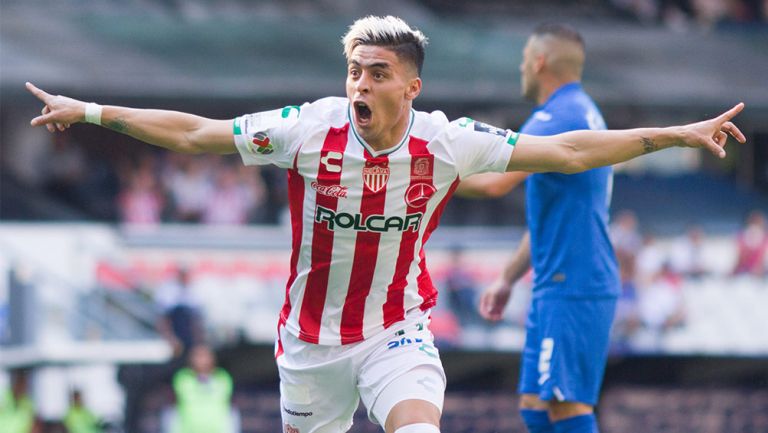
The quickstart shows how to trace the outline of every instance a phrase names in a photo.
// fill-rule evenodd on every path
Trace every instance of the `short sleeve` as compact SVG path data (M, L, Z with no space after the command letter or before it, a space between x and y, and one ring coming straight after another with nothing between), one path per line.
M290 168L293 163L294 157L300 146L303 133L301 111L307 104L303 106L290 106L280 109L239 116L234 121L233 129L235 144L245 165L258 165L273 164L282 168Z
M448 125L445 138L447 146L453 155L458 173L461 178L465 178L473 174L483 172L504 172L517 142L519 134L510 130L501 129L469 118L462 118L452 122Z

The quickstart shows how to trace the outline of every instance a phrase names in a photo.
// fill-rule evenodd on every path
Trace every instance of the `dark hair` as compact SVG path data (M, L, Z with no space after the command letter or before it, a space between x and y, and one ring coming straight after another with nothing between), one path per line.
M410 40L399 44L390 44L386 43L374 44L372 45L379 45L387 48L391 50L401 59L410 62L416 66L419 75L421 75L424 61L425 53L424 48L414 40Z
M565 24L557 23L542 23L536 27L532 34L537 37L550 36L560 39L570 41L578 44L583 48L586 46L583 38L579 32L574 28Z

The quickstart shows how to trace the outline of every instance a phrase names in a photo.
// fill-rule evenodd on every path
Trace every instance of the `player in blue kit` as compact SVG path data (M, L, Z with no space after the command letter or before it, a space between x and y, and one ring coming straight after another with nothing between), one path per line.
M519 388L521 415L530 432L598 432L593 409L597 401L607 356L610 329L620 288L617 264L607 231L609 202L611 197L612 171L611 167L601 167L577 174L541 173L531 175L520 172L474 176L463 182L458 191L468 196L502 196L527 177L527 211L528 231L499 279L481 295L480 313L489 320L499 320L511 294L513 285L532 265L534 272L533 297L528 317ZM574 30L563 25L549 24L537 27L525 46L521 68L523 95L540 104L521 128L522 133L534 135L550 135L574 130L605 129L605 124L598 108L582 88L580 83L585 56L583 38Z

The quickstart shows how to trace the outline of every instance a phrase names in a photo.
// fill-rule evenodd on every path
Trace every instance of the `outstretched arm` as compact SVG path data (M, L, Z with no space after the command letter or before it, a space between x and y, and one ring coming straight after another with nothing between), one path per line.
M114 106L102 106L101 111L100 124L105 127L133 137L142 141L174 151L185 153L214 153L223 154L236 152L232 129L232 120L214 120L190 114L173 111L148 109L138 109ZM72 124L86 121L86 103L69 97L51 95L29 83L26 84L27 89L45 104L41 115L31 121L32 127L45 125L50 132L62 131Z
M455 192L458 196L468 198L484 198L488 197L497 198L505 195L525 180L531 173L520 171L500 173L485 173L475 174L461 181Z
M745 137L731 121L744 107L743 102L715 118L687 125L662 128L647 128L601 131L587 130L573 131L547 137L521 135L507 166L508 171L519 170L537 172L552 172L575 173L602 166L610 165L629 160L638 156L674 146L683 147L704 148L721 158L725 157L725 145L729 134L741 143L745 142Z

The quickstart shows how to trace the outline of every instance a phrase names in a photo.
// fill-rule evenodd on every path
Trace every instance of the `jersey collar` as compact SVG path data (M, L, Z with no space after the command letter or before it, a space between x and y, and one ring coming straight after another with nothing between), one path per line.
M564 94L573 91L579 90L582 88L580 82L576 81L565 84L561 86L552 93L547 100L547 101L537 107L536 106L536 111L543 109L549 105L552 101Z
M408 141L411 129L413 125L415 116L415 112L413 108L410 109L409 122L403 137L397 145L380 151L375 151L359 134L356 130L353 119L352 114L351 104L348 103L348 119L350 126L350 128L356 140L371 156L376 157L390 154L396 151L402 147L404 143Z

